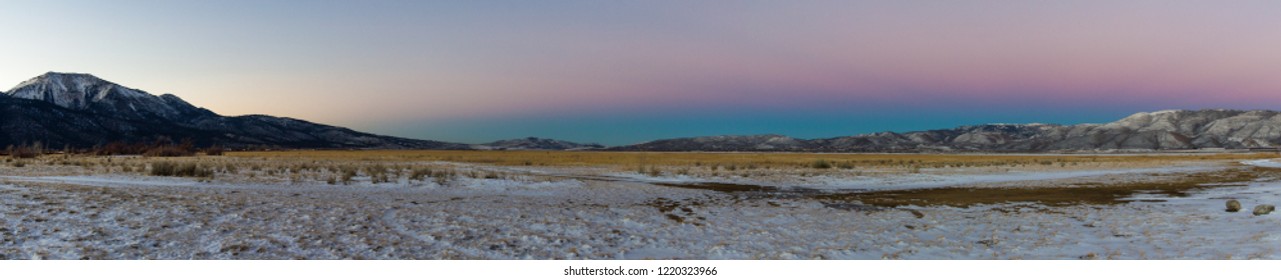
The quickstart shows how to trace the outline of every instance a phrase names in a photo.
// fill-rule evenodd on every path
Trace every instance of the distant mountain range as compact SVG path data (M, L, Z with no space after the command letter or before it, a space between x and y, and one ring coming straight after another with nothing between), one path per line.
M593 143L584 144L560 140L530 137L524 138L496 141L489 143L477 145L472 145L472 148L482 150L584 150L603 149L605 146Z
M1104 124L1057 125L1051 124L994 124L967 126L948 129L898 133L885 132L833 138L807 140L778 135L720 136L668 139L611 148L613 150L636 151L794 151L817 152L946 152L979 151L1012 152L1150 150L1172 150L1218 148L1234 149L1276 147L1281 140L1281 113L1273 111L1207 110L1168 110L1148 113L1137 113L1117 121Z
M261 115L223 116L190 104L173 94L156 95L112 83L88 74L50 72L19 84L0 95L0 145L17 145L39 142L48 147L89 147L113 142L146 143L162 137L175 140L190 139L198 146L219 145L232 148L341 149L432 149L675 151L783 151L806 152L960 152L971 151L1020 152L1126 150L1170 150L1216 148L1240 149L1281 146L1281 113L1273 111L1207 110L1174 110L1135 114L1112 123L1067 125L1043 124L991 124L904 133L886 132L822 139L799 139L781 135L716 136L657 140L633 145L612 147L530 137L474 145L376 135L296 119Z

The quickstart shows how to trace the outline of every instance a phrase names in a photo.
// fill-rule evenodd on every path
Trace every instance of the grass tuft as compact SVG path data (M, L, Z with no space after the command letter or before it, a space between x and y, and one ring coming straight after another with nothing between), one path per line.
M187 177L212 177L214 172L210 169L202 166L197 163L187 162L182 163L166 162L156 162L151 164L151 170L149 175L154 176Z

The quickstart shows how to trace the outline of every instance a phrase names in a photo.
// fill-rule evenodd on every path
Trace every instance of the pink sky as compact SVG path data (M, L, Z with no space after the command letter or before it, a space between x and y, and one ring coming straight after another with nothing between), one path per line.
M888 112L947 107L957 102L989 105L982 111L1001 116L1033 106L1051 106L1047 110L1091 109L1092 104L1105 103L1116 112L1053 120L1095 120L1128 111L1167 108L1281 109L1281 78L1281 2L1269 1L656 1L606 3L594 1L422 3L388 2L332 3L162 1L158 2L41 1L10 4L0 15L0 37L7 41L0 45L0 83L13 84L47 71L85 72L157 94L170 92L219 113L233 115L258 113L288 116L360 128L398 123L399 130L382 132L414 137L450 139L475 138L408 124L436 124L487 119L658 113L679 114L702 110L749 115L756 109L779 112L879 110ZM853 124L829 131L832 136L862 132ZM783 125L768 132L787 133L788 125Z

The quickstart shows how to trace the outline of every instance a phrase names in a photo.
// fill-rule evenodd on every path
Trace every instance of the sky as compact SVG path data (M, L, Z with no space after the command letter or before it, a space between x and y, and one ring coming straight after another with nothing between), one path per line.
M1281 1L494 1L148 1L44 1L0 0L0 91L48 71L90 73L107 80L155 94L173 93L196 105L224 115L263 114L291 117L394 136L471 143L530 136L619 145L664 138L734 134L781 134L803 138L825 138L883 131L908 131L987 123L1094 123L1111 121L1136 112L1169 109L1281 109Z

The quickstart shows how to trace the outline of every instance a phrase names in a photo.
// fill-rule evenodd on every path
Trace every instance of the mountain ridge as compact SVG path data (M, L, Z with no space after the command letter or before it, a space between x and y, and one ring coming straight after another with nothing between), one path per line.
M880 132L828 138L798 139L775 134L695 137L665 139L609 148L618 151L769 151L802 152L1033 152L1060 151L1177 150L1213 148L1237 149L1281 147L1281 112L1266 110L1205 109L1201 110L1168 110L1136 113L1110 123L1065 125L1040 123L1018 124L1005 123L959 126L954 128L904 132Z
M596 143L580 143L562 140L533 137L527 137L523 138L519 138L496 141L482 144L472 145L472 148L480 150L585 150L602 149L606 147Z
M903 132L888 131L827 138L801 139L779 134L703 136L654 140L638 144L608 147L602 145L533 137L503 140L480 144L465 144L378 135L292 118L257 114L237 116L224 116L191 104L172 94L155 95L107 81L91 74L47 72L0 93L0 145L16 145L39 142L48 147L86 147L118 142L147 143L159 138L190 139L198 146L219 145L232 148L408 149L680 151L842 152L1013 152L1158 150L1274 148L1281 145L1281 112L1265 110L1204 109L1200 110L1166 110L1136 113L1108 123L1067 125L1036 123L1017 124L1001 123L959 126L954 128Z
M371 134L340 127L320 124L298 119L261 115L224 116L190 104L173 94L156 95L110 82L89 74L49 72L23 82L3 94L4 98L0 98L0 129L6 132L0 139L0 145L17 145L38 142L50 147L68 146L81 148L108 144L112 142L149 143L159 138L190 139L197 145L204 146L218 145L233 148L262 147L293 148L385 149L469 149L469 145Z

